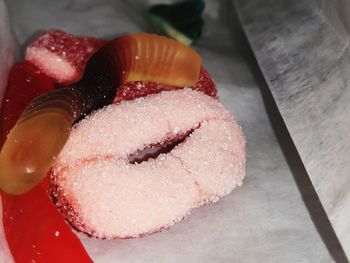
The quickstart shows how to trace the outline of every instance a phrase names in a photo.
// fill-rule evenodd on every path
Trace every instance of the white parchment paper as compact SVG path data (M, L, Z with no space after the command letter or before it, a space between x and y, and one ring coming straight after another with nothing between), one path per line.
M247 141L247 174L243 185L215 204L203 207L197 210L186 220L177 224L170 230L140 239L120 240L97 240L78 233L87 250L95 262L251 262L332 262L330 254L315 228L271 126L258 85L254 79L245 57L245 48L241 46L241 37L233 18L231 1L208 1L205 16L206 25L202 38L196 47L202 55L203 62L213 76L217 84L222 103L233 112L244 131ZM57 1L35 0L30 1L10 0L8 4L18 39L22 45L39 31L49 28L58 28L76 34L85 34L99 36L111 36L119 34L145 31L148 27L144 16L148 3L143 1L117 1L69 0Z
M236 0L237 8L242 25L282 117L303 163L311 181L345 254L350 258L350 190L349 163L350 145L349 141L350 125L349 113L350 109L349 69L350 71L349 24L350 1L346 0L300 0L296 1L282 0L267 0L263 2L258 0Z

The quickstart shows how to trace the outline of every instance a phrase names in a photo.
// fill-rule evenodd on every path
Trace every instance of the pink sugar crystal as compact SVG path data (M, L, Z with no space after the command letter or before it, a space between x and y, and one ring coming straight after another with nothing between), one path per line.
M173 224L187 216L191 210L209 201L217 201L219 197L228 194L236 185L241 185L245 172L245 141L241 130L229 112L216 100L202 93L188 89L167 91L130 101L124 101L119 104L112 104L94 113L76 125L66 145L53 168L53 187L58 206L76 228L91 235L102 238L135 237L168 228ZM185 140L168 153L164 153L153 159L133 164L129 162L129 156L151 145L164 143L182 137L190 131L194 131Z
M83 73L86 63L93 53L97 51L107 41L90 37L78 37L59 30L49 30L40 36L27 47L25 55L25 59L33 63L42 71L57 82L65 85L73 83L80 79Z
M207 70L202 66L200 72L199 79L194 86L193 89L200 91L212 97L217 98L217 91L216 86L212 78Z

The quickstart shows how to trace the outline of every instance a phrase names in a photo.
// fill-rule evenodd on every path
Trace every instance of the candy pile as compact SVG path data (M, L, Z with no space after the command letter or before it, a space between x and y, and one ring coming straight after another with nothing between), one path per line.
M191 209L209 201L215 201L241 183L245 168L244 137L239 127L230 115L217 100L217 90L209 74L201 64L200 56L193 50L174 41L156 35L142 34L125 36L109 41L88 37L77 37L58 30L49 30L28 46L25 57L26 61L19 63L12 68L1 111L1 143L0 164L2 168L0 175L0 184L3 207L3 219L7 240L16 262L92 262L82 245L51 199L51 183L54 190L54 200L71 223L79 229L97 237L134 237L166 228L188 214ZM167 153L161 154L140 163L131 163L128 157L154 144L163 145L180 139L181 143ZM58 156L70 134L72 124L94 111L112 102L116 103L90 115L76 126L62 154ZM119 194L126 199L112 207L107 207L112 193ZM92 173L82 178L86 171L99 171L108 176L103 180ZM107 195L89 194L82 191L96 187L98 191ZM104 232L97 226L109 226L114 227L112 232ZM52 173L44 177L53 163L53 182L49 182ZM91 126L99 117L104 122L94 128ZM92 134L85 136L80 134L83 127ZM164 171L164 181L158 178L158 171ZM127 170L133 174L125 179L123 174ZM107 118L103 114L117 114L117 117ZM109 176L120 170L121 177ZM104 190L112 185L118 185L109 192ZM126 217L115 218L122 210ZM93 148L89 150L78 148L85 145ZM69 153L79 151L70 160ZM114 149L123 146L127 147L119 152ZM185 184L190 190L184 195ZM122 192L117 186L125 184ZM95 207L90 204L95 202L101 203ZM84 157L79 157L80 152L88 155ZM157 205L146 208L151 202ZM80 194L91 199L79 198ZM110 148L111 141L118 139ZM82 213L89 216L83 220ZM81 142L82 137L90 141ZM99 149L94 156L95 146ZM180 190L181 197L175 197ZM136 117L138 110L143 112ZM109 182L111 178L118 181ZM16 196L7 193L20 194Z

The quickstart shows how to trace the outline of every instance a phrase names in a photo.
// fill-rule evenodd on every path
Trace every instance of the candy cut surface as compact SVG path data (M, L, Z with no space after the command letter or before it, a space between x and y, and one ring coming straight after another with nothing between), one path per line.
M229 112L216 100L200 92L189 89L165 91L142 98L110 105L94 113L75 125L68 142L59 156L53 168L53 193L59 207L73 226L91 235L102 238L135 237L165 229L188 215L192 209L211 201L217 201L219 197L227 194L236 186L241 184L245 171L245 141L241 130ZM185 139L171 151L138 163L130 162L130 156L152 145L162 145L180 138Z
M57 82L65 85L73 83L77 81L82 77L85 66L88 60L100 47L104 45L107 41L90 37L80 37L58 30L49 30L40 36L35 40L26 48L25 59L31 62L41 69L40 70Z

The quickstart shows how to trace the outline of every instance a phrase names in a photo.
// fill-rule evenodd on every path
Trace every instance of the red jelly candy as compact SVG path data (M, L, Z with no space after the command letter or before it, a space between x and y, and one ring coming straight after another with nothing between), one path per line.
M65 221L63 217L53 203L49 195L49 180L47 176L40 184L26 194L17 196L11 196L1 192L3 211L3 221L6 237L11 251L15 261L19 263L30 262L92 262L77 236L72 232L71 228ZM52 80L38 70L35 66L28 62L23 62L17 64L11 69L1 111L0 125L2 133L0 139L3 144L9 131L15 123L26 106L37 96L54 88Z
M51 80L47 76L40 72L38 68L29 62L22 62L13 66L9 74L8 83L8 87L5 92L3 101L0 112L1 126L1 130L0 147L4 142L8 133L14 125L24 109L34 98L43 93L53 90L54 86Z

